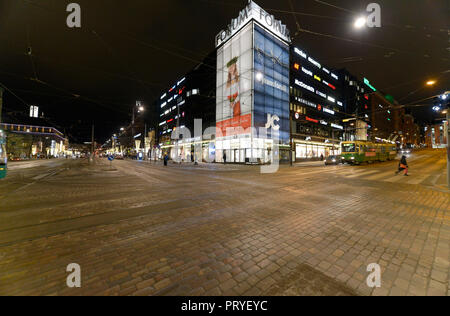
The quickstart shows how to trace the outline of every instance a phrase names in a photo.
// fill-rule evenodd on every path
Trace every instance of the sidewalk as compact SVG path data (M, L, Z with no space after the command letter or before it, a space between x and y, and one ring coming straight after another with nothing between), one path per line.
M304 167L308 166L317 167L325 166L325 161L304 161L306 162L302 162L294 163L294 166L299 167Z

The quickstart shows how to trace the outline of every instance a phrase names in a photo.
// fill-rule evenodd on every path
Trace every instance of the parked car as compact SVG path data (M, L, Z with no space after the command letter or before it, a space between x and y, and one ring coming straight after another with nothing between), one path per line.
M338 165L342 163L342 159L341 156L336 156L332 155L332 156L327 157L325 161L325 165Z

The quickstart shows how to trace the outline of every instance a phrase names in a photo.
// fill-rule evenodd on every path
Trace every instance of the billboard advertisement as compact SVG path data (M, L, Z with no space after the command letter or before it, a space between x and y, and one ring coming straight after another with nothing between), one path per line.
M217 104L216 109L217 135L230 136L238 134L242 134L251 127L252 119L252 62L252 26L249 24L224 45L218 49L217 70Z

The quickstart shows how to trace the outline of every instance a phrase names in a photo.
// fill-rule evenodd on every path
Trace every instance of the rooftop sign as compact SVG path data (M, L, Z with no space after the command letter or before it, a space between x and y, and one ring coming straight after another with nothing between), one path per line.
M291 43L290 33L286 26L279 20L275 19L275 17L267 12L258 5L250 0L248 6L240 12L238 17L232 20L230 24L216 36L216 47L218 47L225 42L240 30L244 26L250 21L254 20L258 22L280 38L287 42Z
M377 91L376 88L373 87L370 82L367 78L364 78L364 83L372 89L372 90L376 92Z

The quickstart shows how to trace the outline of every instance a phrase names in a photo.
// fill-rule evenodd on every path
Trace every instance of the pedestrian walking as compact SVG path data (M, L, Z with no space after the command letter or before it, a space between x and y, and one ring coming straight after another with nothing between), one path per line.
M404 176L409 176L408 173L409 166L408 165L407 161L406 156L402 156L401 160L399 164L398 171L396 171L396 173L397 175L403 171L404 171Z
M168 166L168 163L169 157L167 153L164 155L164 166Z
M224 150L223 156L223 160L224 164L226 164L227 158L226 152Z

